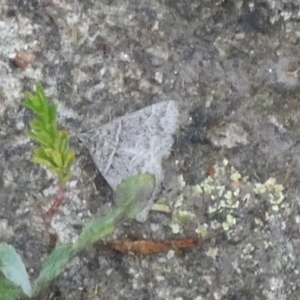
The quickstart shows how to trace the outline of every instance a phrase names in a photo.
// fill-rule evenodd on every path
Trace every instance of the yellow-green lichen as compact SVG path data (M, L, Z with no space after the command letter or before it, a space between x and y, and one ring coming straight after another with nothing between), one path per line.
M172 229L173 233L180 233L187 224L194 224L195 232L199 235L204 236L209 232L221 229L228 233L233 232L238 222L243 219L245 213L250 210L251 211L264 202L264 208L267 208L263 216L254 216L254 223L257 227L253 231L266 225L264 224L274 218L273 214L285 213L286 215L292 213L289 204L285 201L284 186L278 183L275 178L270 178L264 182L252 182L247 174L242 174L232 166L231 167L228 160L224 159L220 164L216 164L211 167L210 175L206 177L203 181L191 186L186 183L182 174L177 177L175 188L167 189L166 192L159 201L158 203L167 201L167 206L171 212L170 226ZM194 207L201 207L206 210L200 212L201 220L197 219L199 215L199 211L193 211ZM300 230L300 216L298 220ZM224 220L220 222L216 220Z
M175 234L179 234L180 232L180 225L176 223L172 223L171 225L170 223L170 226L172 230L173 233Z
M223 222L222 225L223 229L225 232L228 231L236 225L236 219L231 215L229 213L226 217L226 222Z
M218 248L216 247L209 247L208 251L206 251L206 255L209 257L213 258L214 259L217 257L218 253Z
M199 225L198 226L195 231L199 237L206 238L208 235L208 224L204 223L205 224Z

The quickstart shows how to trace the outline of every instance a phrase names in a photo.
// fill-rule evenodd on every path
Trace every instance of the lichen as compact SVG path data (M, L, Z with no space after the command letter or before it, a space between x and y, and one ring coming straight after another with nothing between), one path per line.
M265 222L272 220L274 214L284 214L289 215L291 211L289 204L285 202L284 185L277 183L276 178L270 178L264 182L258 182L253 180L246 174L241 174L237 169L230 165L226 158L220 163L216 164L211 167L212 172L202 181L194 185L190 185L186 183L183 174L179 175L175 181L175 185L171 189L167 188L158 201L159 205L166 205L170 210L170 227L173 233L177 234L183 232L186 225L193 227L196 234L202 237L206 237L210 233L221 229L230 236L233 233L246 212L260 206L261 202L265 202L264 204L267 209L264 213L264 215L254 216L254 232L265 225ZM201 211L202 218L194 208L193 203L195 203L206 211ZM300 215L295 220L300 229Z

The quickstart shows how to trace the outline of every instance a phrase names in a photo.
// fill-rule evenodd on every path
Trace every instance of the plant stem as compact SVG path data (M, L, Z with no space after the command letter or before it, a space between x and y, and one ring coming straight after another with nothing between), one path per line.
M57 211L62 204L65 199L66 191L66 187L60 184L58 192L54 201L49 209L43 216L47 224L50 224L53 216Z

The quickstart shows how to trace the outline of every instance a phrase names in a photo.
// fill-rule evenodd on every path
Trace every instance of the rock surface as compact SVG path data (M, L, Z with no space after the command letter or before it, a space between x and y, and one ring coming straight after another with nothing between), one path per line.
M193 237L207 229L210 234L222 227L227 232L181 255L165 254L149 257L114 255L97 247L81 254L45 294L46 299L68 300L91 299L217 299L255 299L280 300L299 299L300 215L299 179L300 175L300 135L299 74L300 4L295 1L278 0L252 1L193 0L163 1L89 0L85 1L45 0L22 1L0 0L0 221L0 240L13 244L24 260L31 277L36 278L47 253L47 248L41 214L51 203L56 184L51 174L31 162L33 144L25 135L32 116L23 106L25 92L33 89L37 81L43 82L48 97L59 106L60 123L73 134L72 145L78 153L67 201L53 220L52 228L61 236L60 243L71 241L77 236L88 218L112 206L109 187L97 172L87 152L78 142L76 136L84 119L92 126L100 126L115 118L167 99L174 99L180 111L180 124L170 158L163 163L165 192L158 201L171 208L171 214L151 212L145 224L129 223L120 224L113 237L160 240ZM218 131L213 135L215 129L231 128L235 123L233 131ZM232 132L234 136L233 143L226 144ZM224 139L218 142L216 136Z

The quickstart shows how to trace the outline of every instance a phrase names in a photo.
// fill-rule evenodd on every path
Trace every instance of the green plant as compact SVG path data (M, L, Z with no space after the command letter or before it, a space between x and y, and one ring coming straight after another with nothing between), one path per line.
M30 129L28 136L39 144L39 147L34 148L34 153L33 162L34 162L46 167L55 174L56 174L59 180L59 190L55 201L50 209L45 215L51 218L63 201L65 197L65 185L71 176L71 168L75 159L75 152L69 149L69 135L67 131L59 131L57 121L57 106L53 104L52 105L47 101L42 84L38 83L36 86L36 93L27 93L26 97L25 106L35 113L36 117L30 124Z
M90 221L84 228L82 232L74 243L61 245L56 246L44 263L38 277L35 282L31 285L25 266L20 257L12 246L5 243L0 243L0 300L12 300L31 299L37 297L49 285L51 281L58 277L72 260L76 256L84 249L91 247L97 242L103 239L113 232L119 221L124 216L130 219L134 219L143 208L144 199L150 198L155 188L155 180L154 176L147 174L141 174L130 178L120 184L115 191L114 196L115 208L106 215L98 217ZM33 111L36 115L36 119L30 123L30 131L28 135L39 144L39 147L34 149L34 156L33 161L48 168L59 177L60 190L54 203L46 215L51 217L55 211L63 201L65 186L71 175L71 167L75 158L75 152L69 149L69 134L65 131L58 131L57 119L57 106L49 104L45 96L43 88L41 84L37 84L36 89L36 94L28 93L26 99L25 106Z
M69 135L67 131L59 131L57 121L57 106L49 104L45 95L42 84L38 83L36 87L36 93L27 93L26 97L25 106L31 110L36 114L36 119L30 123L30 132L28 133L29 137L39 143L40 147L34 149L34 156L33 161L44 166L45 166L58 176L60 182L63 186L67 182L71 175L70 170L75 158L75 153L73 150L69 150Z
M154 176L147 174L142 174L130 178L120 184L117 188L114 197L116 208L106 215L91 220L84 228L82 232L73 244L58 245L44 263L38 278L31 286L29 278L22 260L13 247L5 243L0 243L0 270L6 278L0 278L0 292L1 300L6 300L29 299L36 297L49 285L51 281L58 277L72 260L76 256L84 249L91 247L97 242L103 239L114 231L120 219L124 216L128 218L134 218L143 208L141 204L145 198L149 198L153 193L155 186L155 180Z

